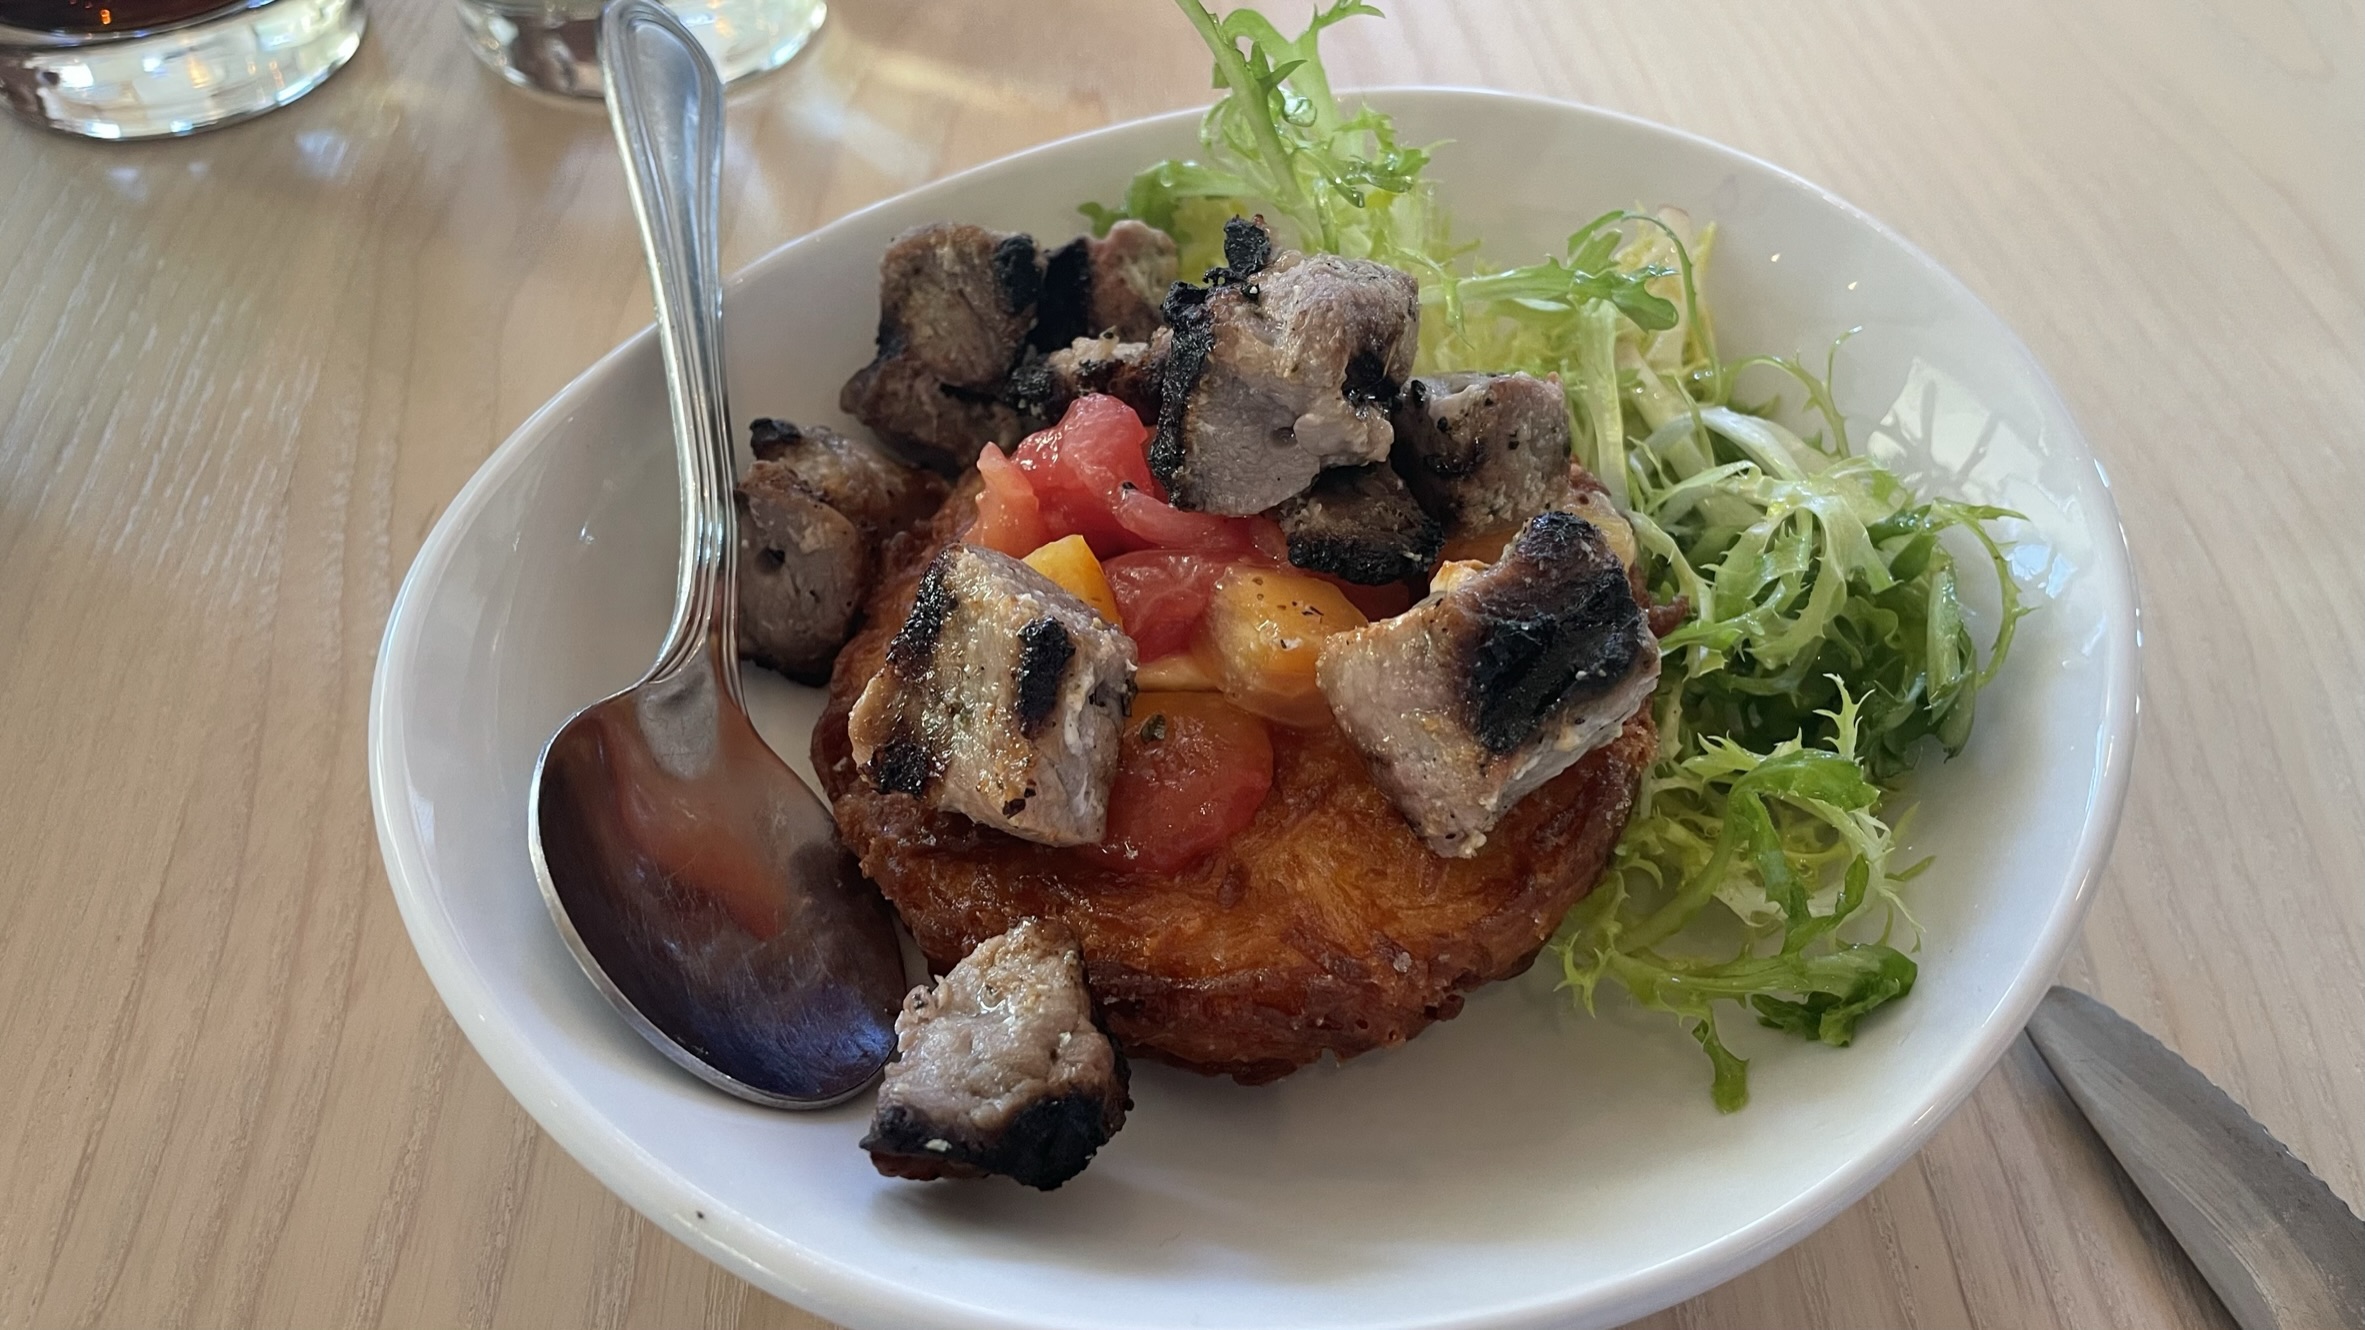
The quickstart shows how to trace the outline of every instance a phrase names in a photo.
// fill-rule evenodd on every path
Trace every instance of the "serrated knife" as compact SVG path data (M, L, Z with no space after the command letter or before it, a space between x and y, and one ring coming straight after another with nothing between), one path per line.
M2365 1226L2332 1191L2232 1099L2178 1055L2100 1001L2056 985L2041 1003L2027 1030L2041 1055L2243 1330L2365 1330Z

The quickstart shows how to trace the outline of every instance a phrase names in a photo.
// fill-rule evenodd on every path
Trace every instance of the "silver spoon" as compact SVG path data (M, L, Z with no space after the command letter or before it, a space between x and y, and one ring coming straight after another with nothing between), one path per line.
M719 78L692 34L656 0L618 0L603 14L600 49L612 124L622 150L652 278L680 470L683 535L675 612L664 649L641 682L574 715L550 740L537 764L529 809L529 848L546 902L580 966L630 1024L673 1060L724 1091L788 1109L824 1107L862 1091L894 1050L893 1018L905 989L902 959L884 903L861 878L820 801L759 737L744 711L735 653L735 515L726 489L735 468L722 371L718 225L724 106Z

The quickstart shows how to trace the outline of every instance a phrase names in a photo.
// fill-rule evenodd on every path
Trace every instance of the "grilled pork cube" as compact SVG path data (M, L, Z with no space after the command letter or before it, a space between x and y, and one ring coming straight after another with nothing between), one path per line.
M1146 420L1156 420L1160 371L1169 341L1162 330L1155 331L1148 342L1119 341L1114 334L1092 339L1081 338L1049 356L1047 363L1060 398L1059 414L1076 399L1094 392L1114 396L1127 403Z
M1179 507L1232 515L1260 514L1304 491L1324 468L1386 461L1394 438L1389 414L1413 359L1418 337L1418 293L1412 276L1371 261L1285 252L1266 261L1271 239L1261 227L1236 220L1227 227L1228 268L1211 273L1208 288L1178 283L1164 305L1172 345L1162 367L1160 414L1149 461Z
M1020 561L994 551L956 544L939 553L919 580L909 617L888 646L886 663L862 691L849 717L849 737L857 765L882 791L901 792L1022 838L1050 845L1080 845L1102 839L1123 717L1131 701L1136 657L1133 642L1075 596Z
M1046 1191L1076 1176L1121 1127L1130 1106L1128 1066L1097 1023L1075 935L1061 922L1029 919L978 946L935 986L914 989L897 1020L898 1053L886 1068L870 1130L861 1143L882 1175L914 1179L969 1178L997 1173Z
M1000 397L1006 379L1025 351L1042 285L1042 265L1031 237L962 224L938 223L909 229L890 243L881 263L881 304L875 359L845 383L839 405L890 443L950 473L968 464L985 441L1012 447L1024 433L1019 413Z
M851 520L874 547L896 534L913 529L932 517L948 492L944 481L930 472L898 463L873 445L822 427L802 427L786 421L761 417L751 423L751 450L759 462L782 465L816 496Z
M1437 557L1442 539L1438 525L1415 503L1402 478L1384 464L1325 470L1308 490L1274 511L1287 540L1291 564L1367 586L1398 582L1427 573Z
M1466 858L1476 854L1499 819L1529 793L1614 736L1651 695L1659 670L1658 649L1620 561L1598 528L1574 514L1554 510L1532 518L1492 566L1448 563L1433 581L1434 591L1408 612L1330 637L1317 664L1317 681L1341 726L1366 757L1374 780L1438 855Z
M1011 376L1008 398L1032 424L1042 428L1058 422L1076 399L1095 392L1119 398L1147 422L1157 419L1158 382L1166 341L1162 329L1149 343L1120 341L1114 333L1098 337L1080 337L1048 355L1031 355Z
M738 643L742 657L808 685L825 683L836 655L849 636L879 565L883 541L927 519L946 492L939 478L892 462L870 446L822 429L803 429L786 422L760 418L751 426L751 446L756 456L734 493L739 516Z
M1441 523L1448 540L1507 530L1560 503L1568 489L1570 425L1563 393L1557 381L1523 374L1457 373L1411 379L1399 398L1393 416L1395 439L1392 461L1423 508Z
M801 483L786 465L758 460L741 479L734 495L739 520L738 649L742 657L803 684L825 683L836 655L849 636L873 574L875 554L857 525Z
M1090 241L1092 332L1112 332L1124 340L1147 341L1161 326L1161 309L1164 298L1178 276L1177 246L1165 232L1131 219L1116 222L1105 236Z
M1127 341L1146 342L1160 325L1160 304L1177 275L1176 243L1164 233L1135 220L1118 221L1105 237L1081 237L1048 254L1032 345L1047 353L1066 347L1077 338L1110 334Z

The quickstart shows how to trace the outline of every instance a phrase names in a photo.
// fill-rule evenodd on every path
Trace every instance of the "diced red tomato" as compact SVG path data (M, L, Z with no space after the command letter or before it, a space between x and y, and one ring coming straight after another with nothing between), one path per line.
M1119 496L1112 517L1132 540L1135 548L1189 549L1220 551L1238 548L1242 542L1235 531L1232 519L1210 514L1180 510L1146 492L1134 489Z
M1224 554L1270 562L1286 562L1286 539L1275 522L1262 516L1228 517L1178 509L1142 491L1131 491L1121 495L1115 518L1137 541L1137 548L1186 549L1213 554Z
M1164 491L1149 469L1146 453L1150 432L1130 407L1113 397L1091 393L1075 401L1057 424L1028 437L1019 446L1013 459L1033 483L1047 526L1055 537L1080 533L1102 557L1144 545L1118 518L1119 506L1127 497L1136 495L1163 506Z
M1183 650L1189 645L1219 579L1230 563L1229 559L1184 550L1154 549L1120 555L1103 563L1103 573L1116 600L1127 633L1134 638L1141 661L1146 662Z
M1252 823L1273 781L1273 753L1266 723L1210 693L1142 693L1134 701L1111 790L1106 835L1088 852L1151 872L1173 873L1225 844Z
M1235 518L1175 509L1147 463L1150 430L1121 400L1094 393L1078 399L1057 424L1024 439L1012 458L1037 497L1047 540L1081 534L1100 558L1145 549L1174 549L1251 554L1278 561L1285 558L1286 543L1275 524L1263 517Z
M1276 521L1262 516L1242 518L1250 544L1260 557L1260 561L1274 567L1290 567L1287 538Z
M977 465L984 488L978 497L978 516L965 538L968 543L1021 558L1048 542L1049 537L1037 494L1027 474L995 445L989 444L982 451Z

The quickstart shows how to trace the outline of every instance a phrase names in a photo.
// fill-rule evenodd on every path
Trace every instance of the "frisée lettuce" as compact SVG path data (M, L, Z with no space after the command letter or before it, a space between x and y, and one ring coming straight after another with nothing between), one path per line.
M1317 46L1324 29L1378 9L1356 0L1324 5L1293 39L1251 8L1218 15L1196 0L1176 0L1212 55L1218 100L1202 120L1200 157L1156 163L1135 176L1119 206L1083 205L1098 230L1130 216L1175 236L1185 273L1219 263L1223 220L1258 212L1287 244L1388 263L1417 277L1423 308L1419 368L1556 374L1567 396L1576 450L1632 517L1653 598L1684 607L1683 622L1662 640L1662 676L1653 704L1661 746L1604 880L1570 912L1552 946L1569 989L1590 1009L1605 978L1641 1005L1676 1015L1709 1056L1713 1102L1731 1112L1747 1102L1747 1065L1719 1035L1720 1003L1801 1039L1845 1047L1866 1015L1910 993L1917 975L1900 887L1927 865L1894 863L1899 784L1925 750L1954 754L1968 740L1977 697L2004 664L2023 605L1995 523L2014 513L1922 495L1854 448L1830 387L1838 343L1818 374L1796 359L1720 357L1702 287L1716 234L1680 211L1602 213L1575 231L1559 253L1519 267L1497 267L1456 238L1425 169L1433 150L1400 142L1390 118L1366 106L1347 113L1331 92ZM2000 587L2001 623L1983 661L1960 607L1958 563L1942 537L1963 531ZM1803 435L1778 419L1779 400L1737 397L1744 381L1797 392L1814 427Z

